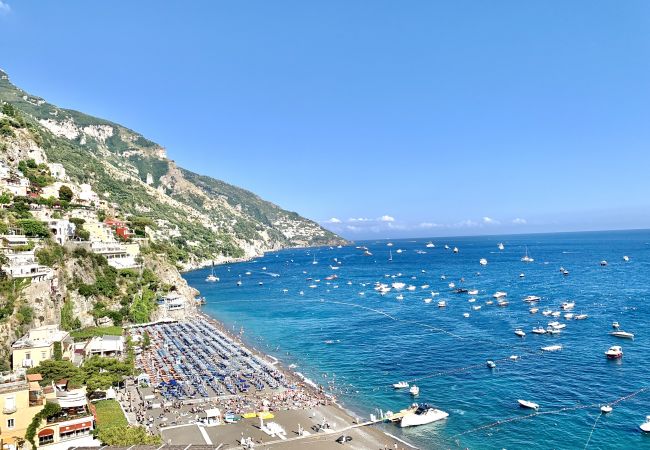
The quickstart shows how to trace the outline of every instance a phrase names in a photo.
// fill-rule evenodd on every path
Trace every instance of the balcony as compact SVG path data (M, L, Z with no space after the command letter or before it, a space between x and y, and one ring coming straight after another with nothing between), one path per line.
M15 406L10 406L8 407L4 407L2 410L3 414L7 415L15 413L17 411L17 407Z

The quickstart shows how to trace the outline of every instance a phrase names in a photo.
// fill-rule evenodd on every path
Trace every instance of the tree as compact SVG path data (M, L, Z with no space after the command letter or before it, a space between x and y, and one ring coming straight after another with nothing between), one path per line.
M144 350L148 349L151 344L149 333L145 331L143 335L142 341L141 345Z
M26 236L33 237L47 237L51 234L45 222L33 219L21 219L17 221L17 222L20 227L23 231Z
M71 189L71 188L66 185L62 185L59 190L59 199L65 201L69 202L73 199L73 195L74 195Z
M70 387L78 387L83 385L85 380L85 373L71 362L66 360L61 361L49 360L45 360L40 363L39 366L29 369L27 373L34 374L41 374L43 378L42 385L47 385L53 381L57 381L63 379L67 379Z
M70 299L66 299L61 309L60 315L60 324L62 329L66 331L71 331L78 328L75 325L75 319L79 319L74 317L73 303Z
M62 350L61 342L58 342L58 341L53 343L53 359L56 361L62 361L63 357Z
M120 425L119 426L103 427L98 430L97 437L103 444L111 446L127 447L135 445L157 445L162 443L161 437L148 434L145 428L141 426L136 427Z
M46 403L43 409L34 416L31 422L26 431L25 438L28 441L32 444L32 448L36 448L35 440L36 432L42 421L42 420L53 417L61 413L61 407L56 403Z

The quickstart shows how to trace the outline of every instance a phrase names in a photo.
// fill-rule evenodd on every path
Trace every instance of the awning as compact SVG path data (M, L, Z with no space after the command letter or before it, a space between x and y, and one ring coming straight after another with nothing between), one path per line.
M72 424L74 425L65 426L60 428L60 432L68 432L92 427L92 422L81 422L83 423Z
M48 428L42 430L38 433L38 437L54 436L54 430Z

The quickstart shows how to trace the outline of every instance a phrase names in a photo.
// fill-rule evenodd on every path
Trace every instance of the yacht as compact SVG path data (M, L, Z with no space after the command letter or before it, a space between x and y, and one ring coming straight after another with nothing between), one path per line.
M496 363L494 361L490 360L489 359L486 363L486 366L491 369L496 368Z
M541 297L533 295L527 295L529 296L525 297L523 301L529 303L537 302L541 300Z
M414 385L410 387L409 392L412 396L418 396L420 391L419 387L415 385Z
M525 274L524 273L520 273L519 276L520 278L524 278L525 276Z
M488 263L487 259L483 258L481 258L479 262L481 266L486 266Z
M428 289L430 286L427 284L425 284L421 286L421 289Z
M500 300L497 302L497 306L501 307L505 307L509 305L509 302L506 300Z
M427 248L434 248L435 246L430 240L426 245Z
M526 335L526 333L520 328L516 328L514 332L517 336L521 337L525 337Z
M407 388L409 387L409 383L405 381L401 381L397 383L395 383L392 385L394 389L402 389Z
M557 344L559 345L554 345L542 347L541 348L542 351L551 352L561 351L563 349L562 345L561 345Z
M650 433L650 415L646 416L645 422L638 427L644 432L649 433Z
M481 305L475 305L477 306L473 306L472 308L477 311L481 309Z
M620 330L618 330L608 333L612 336L622 338L630 339L634 339L634 334L629 332L627 332Z
M494 294L493 293L493 298L498 299L508 296L506 292L498 291Z
M575 302L563 302L561 306L561 309L566 310L564 311L571 310L575 307Z
M525 408L532 409L536 411L539 409L539 405L533 402L528 401L519 399L518 402L520 406L520 407Z
M405 415L400 422L400 427L404 428L405 427L428 424L434 422L445 419L450 415L447 412L440 410L426 404L423 404L418 406L414 413Z
M549 334L553 335L555 334L559 334L561 333L561 329L557 329L550 326L548 328L547 326L546 333Z
M525 263L534 262L534 259L528 255L528 250L526 245L525 254L521 259L522 262L527 262Z
M443 300L442 300L438 302L438 306L439 308L443 308L446 307L446 302Z
M588 315L586 314L579 314L574 317L574 320L583 320L587 319Z
M546 334L546 330L542 327L532 328L532 333L537 334Z
M433 298L426 298L425 297L424 302L428 304L429 303L431 303L432 299Z
M498 249L500 250L504 250L504 245L503 243L499 243L498 245Z
M606 357L609 359L617 359L622 357L623 355L622 347L618 346L611 346L605 353Z
M205 280L205 281L210 282L218 282L219 280L219 279L214 273L214 264L213 262L210 275L207 276Z

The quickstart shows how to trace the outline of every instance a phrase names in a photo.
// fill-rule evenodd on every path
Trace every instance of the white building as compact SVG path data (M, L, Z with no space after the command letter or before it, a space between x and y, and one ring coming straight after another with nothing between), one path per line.
M60 181L66 181L67 179L66 173L65 169L62 164L56 163L48 163L47 165L50 171L50 174L55 178Z
M97 204L99 202L99 198L97 194L93 191L91 186L88 184L81 184L79 187L80 189L77 195L77 201L84 203L93 203Z
M76 226L75 224L63 219L49 219L48 222L48 228L52 233L55 240L58 244L63 245L70 239L74 236Z
M86 357L91 357L96 355L100 356L119 357L124 353L125 343L123 336L103 335L105 336L95 336L87 343L84 350Z
M114 242L101 242L93 241L90 246L90 250L94 253L104 256L107 260L109 265L117 269L124 269L137 268L141 266L136 261L134 255L130 253L126 246L120 243Z
M176 311L185 309L186 305L185 299L176 293L170 293L165 296L160 298L157 302L160 307L165 310L170 311Z

